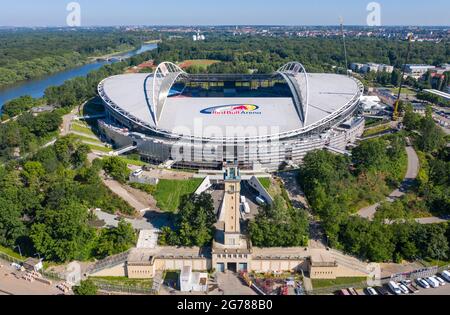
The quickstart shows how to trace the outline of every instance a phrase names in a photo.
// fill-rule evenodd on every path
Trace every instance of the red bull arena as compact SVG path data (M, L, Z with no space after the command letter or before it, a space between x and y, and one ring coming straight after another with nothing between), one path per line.
M359 80L343 75L306 72L302 64L296 62L288 63L272 74L188 74L174 64L166 62L159 65L153 74L129 74L114 76L106 79L99 84L98 91L105 105L107 118L99 123L104 136L119 149L123 148L137 151L143 160L152 163L168 163L174 168L205 169L217 170L222 168L224 162L237 162L243 170L275 171L285 166L298 165L309 151L327 148L336 152L343 152L363 134L364 120L360 113L360 101L364 88Z

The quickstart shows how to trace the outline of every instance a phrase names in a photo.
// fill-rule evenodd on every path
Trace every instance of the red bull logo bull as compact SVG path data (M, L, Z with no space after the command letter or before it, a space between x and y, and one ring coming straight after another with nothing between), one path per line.
M257 114L262 114L259 110L258 112L259 106L251 104L236 104L232 105L226 105L213 107L205 109L201 111L201 114L214 115L244 115Z

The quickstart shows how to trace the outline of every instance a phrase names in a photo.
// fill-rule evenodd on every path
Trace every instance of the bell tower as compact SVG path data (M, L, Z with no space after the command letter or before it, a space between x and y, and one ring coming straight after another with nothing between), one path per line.
M239 169L235 164L231 166L226 168L224 176L225 190L224 202L225 203L224 212L225 210L224 220L225 225L224 234L224 241L225 245L230 246L238 246L240 243L240 236L241 232L240 225L240 200L241 180L240 176Z

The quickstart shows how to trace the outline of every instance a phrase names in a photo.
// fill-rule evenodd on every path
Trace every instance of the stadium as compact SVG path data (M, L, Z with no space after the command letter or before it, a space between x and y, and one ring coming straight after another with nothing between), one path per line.
M110 77L99 83L98 92L106 108L106 119L100 122L100 128L107 139L123 151L136 150L144 161L155 163L165 163L175 168L208 169L221 169L224 162L238 162L242 170L256 170L275 171L284 165L299 164L309 151L326 148L336 152L344 152L346 147L363 134L364 120L360 115L359 101L364 89L362 83L347 75L307 73L302 64L296 62L288 63L272 74L188 74L175 64L164 62L151 74L127 74Z

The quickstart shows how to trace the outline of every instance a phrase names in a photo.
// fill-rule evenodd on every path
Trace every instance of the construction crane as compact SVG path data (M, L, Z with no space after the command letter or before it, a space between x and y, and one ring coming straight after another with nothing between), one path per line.
M408 46L407 51L406 58L405 62L403 66L402 72L398 94L397 99L395 103L394 108L393 121L398 121L400 116L399 113L399 107L401 99L401 94L404 83L404 79L406 71L406 65L408 64L412 45L413 39L414 37L412 33L409 33L407 38L408 42Z
M344 50L345 65L344 69L345 67L346 74L349 74L348 67L348 59L346 43L346 38L344 30L344 21L342 17L340 17L340 21L341 33L342 34Z

